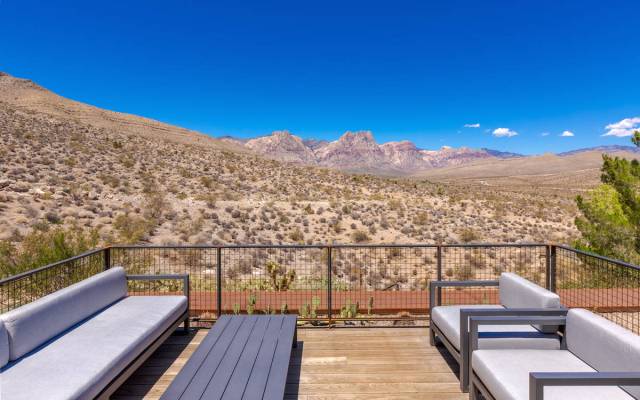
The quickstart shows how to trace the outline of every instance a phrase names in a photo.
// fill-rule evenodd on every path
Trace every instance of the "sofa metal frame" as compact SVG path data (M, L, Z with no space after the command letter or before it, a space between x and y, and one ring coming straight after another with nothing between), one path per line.
M469 331L469 318L477 316L560 316L566 315L567 309L563 308L557 309L515 308L508 309L490 308L484 309L480 308L466 309L460 309L460 350L456 349L449 339L444 335L439 327L434 322L432 318L430 321L430 345L435 345L437 336L458 363L459 369L460 388L465 393L469 391L470 378L471 374L471 352L469 344L470 335L464 333ZM499 281L494 280L490 281L430 281L430 297L429 306L431 315L434 307L441 305L441 298L440 289L443 287L492 287L499 286Z
M169 336L171 336L181 323L185 324L183 330L186 335L189 331L189 274L166 274L164 275L126 275L127 280L149 281L162 280L182 280L184 294L187 298L187 310L183 313L156 339L105 387L96 398L99 400L108 400L113 393L148 359Z
M640 372L624 372L620 371L610 372L530 372L529 377L529 400L544 400L544 386L635 386L640 385ZM511 325L530 324L566 326L566 316L551 317L539 316L479 316L470 318L470 340L471 352L478 349L479 333L477 328L481 325ZM495 398L474 371L470 368L471 377L470 400L480 400L480 395L487 400L495 400ZM561 349L566 350L566 342L563 338Z

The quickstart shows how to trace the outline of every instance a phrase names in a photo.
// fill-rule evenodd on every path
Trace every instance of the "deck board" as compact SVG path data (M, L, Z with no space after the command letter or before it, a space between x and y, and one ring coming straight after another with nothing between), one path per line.
M351 400L370 399L426 399L457 400L468 399L468 395L460 392L456 372L457 367L449 355L429 345L427 328L355 328L351 329L298 329L298 348L293 349L287 381L285 398L311 400L338 399ZM188 336L172 336L158 350L118 391L112 398L116 400L156 400L161 396L208 331L201 329Z

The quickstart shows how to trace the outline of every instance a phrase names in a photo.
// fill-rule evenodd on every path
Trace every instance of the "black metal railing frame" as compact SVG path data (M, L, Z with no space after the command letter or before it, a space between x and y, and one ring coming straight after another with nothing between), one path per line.
M337 263L346 264L349 257L366 262L373 262L371 254L384 253L383 257L388 265L394 254L404 252L416 259L424 251L434 255L435 271L421 273L426 276L426 285L420 289L404 290L409 293L417 292L419 297L428 298L428 280L455 280L457 275L474 274L493 265L496 270L482 272L480 279L492 279L498 274L506 261L497 259L500 251L516 260L518 272L532 272L542 285L557 293L560 274L560 292L564 290L571 301L583 301L601 309L611 308L621 301L635 310L638 301L636 288L640 286L640 267L621 261L561 245L533 243L527 244L483 244L343 244L329 245L245 245L135 246L117 245L94 250L53 264L0 280L1 312L29 302L89 275L119 264L123 256L135 256L135 252L146 252L145 257L153 258L151 273L167 273L166 266L158 265L156 258L161 257L160 252L177 252L181 255L188 253L199 260L204 252L215 251L215 261L209 260L206 266L215 266L207 279L215 283L215 301L208 304L216 304L212 312L217 318L224 312L223 297L225 276L231 273L227 268L223 255L226 251L231 259L236 252L236 264L240 265L246 253L253 259L260 251L273 252L278 257L284 250L287 257L294 257L293 263L299 262L294 253L302 250L304 257L311 249L318 250L327 257L319 263L307 263L307 259L300 261L303 268L311 269L323 263L320 273L321 289L310 289L311 294L324 292L320 301L326 309L326 317L312 319L332 321L357 319L352 315L346 317L337 315L339 286L344 286L344 279L335 280L340 267ZM632 288L621 292L605 292L606 288L594 287L598 291L595 304L590 303L592 295L587 292L577 292L575 288L590 289L583 284L589 279L597 278L604 273L614 283L625 279L631 282L621 282L620 287ZM428 306L424 306L424 315L404 315L400 317L386 317L366 315L357 315L358 319L427 319ZM636 331L640 331L638 318L636 314L622 321ZM361 295L374 292L369 289L361 289L363 283L359 282L354 290L343 290ZM442 303L444 294L439 287L436 296L438 303ZM55 285L46 284L49 279L59 279ZM249 293L254 289L240 289L238 293ZM84 268L83 273L73 275L72 272ZM400 303L397 309L401 309L407 303ZM95 268L98 262L102 263L101 268ZM65 281L65 274L69 274L69 279ZM422 267L428 268L425 260ZM450 299L454 292L447 294ZM539 259L544 259L544 266Z

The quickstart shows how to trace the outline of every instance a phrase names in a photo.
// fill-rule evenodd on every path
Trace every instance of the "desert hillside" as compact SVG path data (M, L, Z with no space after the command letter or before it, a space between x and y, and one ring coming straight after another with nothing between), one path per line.
M420 173L417 177L443 183L465 183L494 188L501 188L507 190L527 190L536 191L542 189L552 192L561 193L580 193L596 186L600 181L600 170L602 163L602 154L607 153L626 158L638 158L637 154L621 146L620 149L611 148L590 149L562 154L547 154L536 156L478 162L466 165L434 169Z
M480 185L435 183L423 178L397 179L345 173L318 167L304 166L263 158L227 142L144 118L102 110L60 97L31 82L3 75L0 81L0 239L18 243L29 230L73 225L96 230L104 243L208 244L223 243L361 243L370 242L383 243L487 241L494 242L569 241L576 233L573 223L575 212L572 196L513 190L486 190Z

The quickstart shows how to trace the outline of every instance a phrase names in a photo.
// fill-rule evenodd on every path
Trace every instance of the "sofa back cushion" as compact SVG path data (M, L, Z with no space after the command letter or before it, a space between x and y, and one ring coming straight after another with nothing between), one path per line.
M9 343L8 334L4 325L4 324L0 319L0 368L7 364L9 360Z
M98 274L18 308L0 316L8 333L9 351L9 360L16 360L90 316L94 314L127 295L127 285L125 272L120 266Z
M636 372L640 371L640 336L602 317L583 309L570 309L567 316L566 337L567 349L593 368L601 372ZM640 399L640 386L624 388L635 397Z
M499 290L500 302L506 308L531 308L552 309L561 307L560 297L556 294L536 284L513 273L502 273L499 279ZM553 333L557 331L558 326L536 326L537 329L546 333Z

